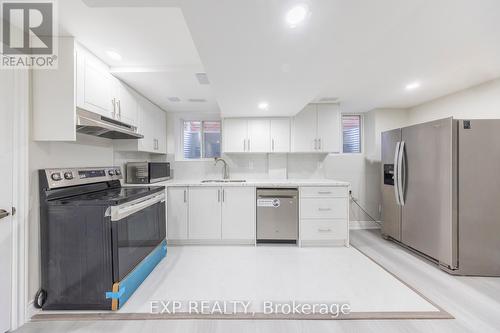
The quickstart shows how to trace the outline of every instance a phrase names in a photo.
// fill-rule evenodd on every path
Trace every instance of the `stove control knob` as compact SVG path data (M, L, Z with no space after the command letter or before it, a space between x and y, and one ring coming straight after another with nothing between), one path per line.
M65 172L64 174L64 178L67 180L69 180L73 179L73 173L71 172Z
M118 169L116 169L115 172L115 174L119 176L120 174L121 176L121 171Z
M115 174L115 171L111 169L109 171L108 169L108 173L111 177L112 176Z
M55 181L60 181L62 178L60 173L54 173L51 175L51 179Z

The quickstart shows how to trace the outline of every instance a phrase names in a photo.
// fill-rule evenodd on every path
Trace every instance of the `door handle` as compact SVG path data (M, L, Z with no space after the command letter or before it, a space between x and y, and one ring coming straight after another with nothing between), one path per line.
M402 173L406 173L406 170L404 170L406 167L404 159L405 145L405 141L402 141L400 145L400 149L398 159L398 172L397 181L399 197L400 205L403 206L405 205L404 190L405 185L404 182L405 175Z
M398 172L399 166L398 168L399 156L401 142L397 142L395 151L394 162L394 190L397 206L401 206L399 191L398 182Z
M0 209L0 219L2 219L7 217L11 214L7 211L2 209Z

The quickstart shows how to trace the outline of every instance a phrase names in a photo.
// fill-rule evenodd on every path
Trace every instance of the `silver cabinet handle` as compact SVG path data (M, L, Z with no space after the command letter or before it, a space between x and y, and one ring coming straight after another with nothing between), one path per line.
M2 219L7 217L11 214L10 213L3 209L0 209L0 219Z
M183 197L184 195L183 199L184 197L184 203L188 202L187 201L187 192L185 188L184 190Z
M248 139L248 151L250 151L251 150L250 139Z
M318 149L321 150L322 149L321 146L322 145L321 142L321 138L319 138L318 141L319 146Z
M317 150L317 139L314 139L314 150Z
M112 114L112 118L116 118L116 105L115 98L114 98L111 100L113 109Z
M318 211L331 211L331 208L318 208Z
M225 202L225 189L223 189L222 192L222 202Z
M121 119L121 101L119 100L117 100L118 108L118 114L120 121Z
M325 194L330 194L333 192L327 191L318 191L318 194L327 195Z
M246 149L246 139L244 139L243 144L244 148L243 150L245 153Z
M221 200L221 192L219 188L218 190L218 202L222 201Z
M275 148L274 139L272 139L272 150L274 153Z
M318 231L321 232L330 232L333 231L329 228L318 228Z

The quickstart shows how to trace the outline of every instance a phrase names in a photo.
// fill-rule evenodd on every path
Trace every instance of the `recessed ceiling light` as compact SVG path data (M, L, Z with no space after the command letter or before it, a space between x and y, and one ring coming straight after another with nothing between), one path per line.
M199 84L206 85L210 84L208 77L206 73L195 73L195 75L199 83Z
M267 102L263 101L264 102L260 102L258 105L258 108L262 110L268 110L269 108L269 104Z
M309 14L309 7L305 4L301 4L295 6L288 11L286 15L285 19L290 28L294 28L305 20Z
M107 50L106 53L109 58L113 60L120 61L122 60L122 56L118 53L117 52L112 50Z
M182 100L178 97L177 97L173 96L175 97L170 97L167 99L171 102L179 102Z
M413 82L406 85L405 88L406 90L411 91L409 90L414 90L420 87L420 82L416 82L418 81L414 82Z
M200 103L207 102L207 100L202 98L191 98L187 100L190 102Z

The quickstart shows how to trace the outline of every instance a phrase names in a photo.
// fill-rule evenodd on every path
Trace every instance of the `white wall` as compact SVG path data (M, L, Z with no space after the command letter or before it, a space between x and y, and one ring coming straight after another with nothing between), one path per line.
M496 79L482 84L423 104L410 109L409 112L409 124L414 124L453 116L454 118L489 119L500 118L500 79Z

